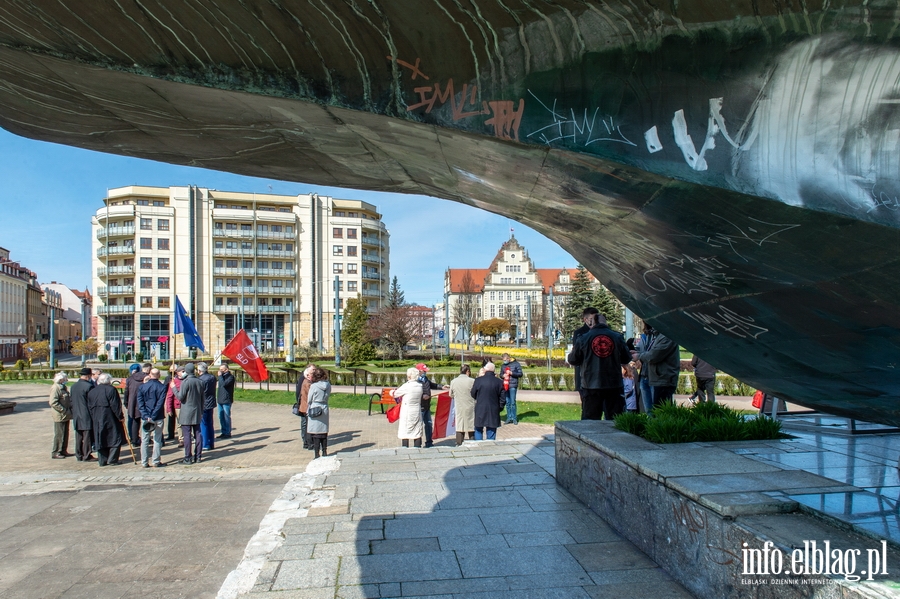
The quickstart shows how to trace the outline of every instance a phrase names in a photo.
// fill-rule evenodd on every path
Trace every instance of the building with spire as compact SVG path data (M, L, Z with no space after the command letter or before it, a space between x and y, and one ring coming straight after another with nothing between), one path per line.
M554 329L559 329L558 324L563 316L563 309L576 268L536 268L526 250L513 235L503 244L487 268L448 268L445 273L444 291L449 313L449 335L452 342L465 341L471 325L493 318L501 318L509 321L513 329L508 338L526 340L529 328L533 339L546 337L551 312L550 297L552 287ZM600 283L591 277L592 284L599 287Z

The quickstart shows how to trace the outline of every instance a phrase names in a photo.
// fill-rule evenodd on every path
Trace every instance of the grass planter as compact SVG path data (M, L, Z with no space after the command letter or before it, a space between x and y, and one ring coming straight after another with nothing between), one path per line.
M654 409L652 415L632 413L623 413L615 418L615 428L642 437L654 443L664 444L671 443L735 441L777 439L787 437L781 431L781 423L764 415L748 417L729 407L710 402L703 402L691 407L682 406L669 402Z

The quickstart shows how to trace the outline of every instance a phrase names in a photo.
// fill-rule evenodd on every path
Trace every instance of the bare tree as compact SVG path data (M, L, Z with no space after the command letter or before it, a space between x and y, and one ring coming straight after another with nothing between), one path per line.
M460 283L459 293L453 306L453 318L463 331L466 340L467 348L469 348L471 337L477 318L478 296L476 292L477 288L471 273L467 270Z
M394 307L387 305L369 318L367 325L369 337L374 341L379 341L386 346L390 352L397 355L398 359L402 359L402 352L406 345L415 337L417 324L416 318L409 306L402 305Z

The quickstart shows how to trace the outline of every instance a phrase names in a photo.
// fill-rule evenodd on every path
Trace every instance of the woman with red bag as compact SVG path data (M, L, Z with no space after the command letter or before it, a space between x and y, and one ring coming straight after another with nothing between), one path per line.
M400 415L398 421L398 436L403 447L409 447L409 439L413 439L413 447L421 447L424 433L424 425L421 414L421 402L423 387L417 380L420 371L413 367L406 371L407 382L392 392L392 396L400 402Z

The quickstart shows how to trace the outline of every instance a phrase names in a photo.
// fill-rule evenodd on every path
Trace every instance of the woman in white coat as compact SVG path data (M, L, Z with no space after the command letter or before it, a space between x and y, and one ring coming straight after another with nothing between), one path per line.
M319 459L321 450L321 456L327 456L327 439L329 428L329 410L328 403L331 392L331 387L325 371L315 365L311 372L311 384L309 388L307 412L308 421L307 426L307 433L314 452L314 457Z
M409 439L413 439L413 447L421 447L424 433L424 426L421 413L421 399L423 391L423 385L416 380L420 372L412 366L406 373L408 381L392 392L393 397L401 402L400 415L398 421L398 437L401 441L402 446L409 447Z

